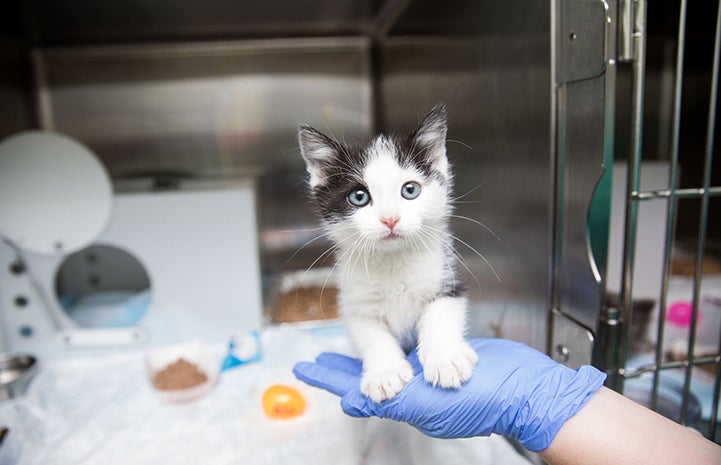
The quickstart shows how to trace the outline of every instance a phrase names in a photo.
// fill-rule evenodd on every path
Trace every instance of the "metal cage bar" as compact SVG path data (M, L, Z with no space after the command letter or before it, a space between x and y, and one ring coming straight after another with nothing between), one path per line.
M671 272L671 261L675 236L676 212L677 214L678 180L679 148L681 116L681 105L683 81L683 72L686 30L687 0L681 0L679 15L676 64L674 90L673 117L671 149L671 166L668 181L667 220L665 232L664 254L661 291L659 298L659 323L657 327L657 339L655 358L655 363L657 367L663 362L663 345L665 333L665 325L660 323L666 321L667 294ZM658 393L660 380L659 371L654 371L651 403L651 407L655 410L658 405Z
M632 0L635 11L632 55L634 96L632 111L632 145L628 163L628 169L622 285L622 297L623 331L617 367L618 380L613 387L623 393L623 380L647 373L653 373L651 408L657 408L660 374L663 370L684 369L684 378L680 422L685 425L687 421L693 368L702 365L715 365L715 373L711 413L707 436L715 439L721 387L721 335L717 353L709 356L695 357L694 350L696 343L704 257L706 253L707 243L710 198L721 196L721 186L711 186L711 172L713 164L721 46L721 1L717 7L714 49L701 186L693 188L678 189L679 165L679 138L681 122L681 107L687 10L687 0L680 0L671 136L670 169L667 189L639 192L641 152L644 80L645 76L645 0ZM626 367L630 343L630 329L632 317L633 273L635 255L638 203L657 200L667 201L667 213L665 233L663 274L659 304L659 315L654 363L630 369ZM666 307L677 216L677 204L679 199L697 199L701 202L698 223L698 236L693 277L692 313L687 346L687 354L685 360L665 361L663 347Z
M710 187L716 114L716 104L718 89L719 65L719 50L721 46L721 1L717 13L711 86L709 102L707 134L703 171L703 184L701 188L701 210L699 216L698 240L695 264L691 323L687 353L689 362L686 367L683 394L683 401L681 413L681 423L686 423L690 390L697 331L704 257L706 248L709 204L709 198L708 191ZM715 420L710 423L715 425Z
M631 147L629 155L626 187L627 197L626 203L623 260L623 268L621 278L621 301L623 324L621 328L621 346L619 352L618 366L621 376L615 379L615 389L623 392L623 371L626 365L630 349L631 335L631 322L633 318L633 285L638 219L638 203L634 198L639 189L640 177L640 168L642 152L642 140L645 74L646 6L645 0L635 0L632 4L627 2L628 7L634 6L628 14L632 17L630 35L633 84Z
M682 412L682 423L685 423L687 413L688 401L690 390L696 337L703 271L703 264L706 247L710 196L708 192L711 184L711 172L713 157L713 150L715 135L716 113L716 106L718 94L719 64L719 54L721 50L721 2L719 2L717 13L712 74L707 126L707 134L703 173L703 181L701 201L701 211L699 217L699 236L696 254L696 266L694 272L694 282L692 310L692 322L688 345L688 358L690 362L686 368ZM711 429L715 432L715 416L710 421ZM718 382L721 365L717 364L716 370ZM718 398L716 398L714 405L718 403Z

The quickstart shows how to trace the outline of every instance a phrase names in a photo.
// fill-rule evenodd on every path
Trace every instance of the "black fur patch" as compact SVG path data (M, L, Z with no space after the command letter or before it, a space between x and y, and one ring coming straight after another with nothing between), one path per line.
M345 146L338 144L338 148L334 152L334 158L325 168L323 181L312 189L313 206L318 216L326 222L336 223L351 215L358 208L348 203L347 196L352 190L359 188L367 189L361 175L368 160L368 155L364 148Z
M467 290L464 284L457 281L450 281L444 283L443 287L438 294L436 298L449 297L461 297L466 295Z
M412 137L407 137L402 139L396 138L393 139L396 149L396 158L401 167L414 167L421 171L426 178L430 179L434 179L444 184L449 181L436 170L433 167L430 159L428 147L417 144Z

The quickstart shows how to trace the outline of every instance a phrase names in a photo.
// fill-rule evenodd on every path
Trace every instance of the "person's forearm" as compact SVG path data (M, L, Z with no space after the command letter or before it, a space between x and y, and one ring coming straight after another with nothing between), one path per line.
M698 434L667 419L605 387L599 390L580 411L565 423L548 448L538 454L551 465L582 464L586 465L603 464L647 464L651 465L676 464L721 464L721 447Z

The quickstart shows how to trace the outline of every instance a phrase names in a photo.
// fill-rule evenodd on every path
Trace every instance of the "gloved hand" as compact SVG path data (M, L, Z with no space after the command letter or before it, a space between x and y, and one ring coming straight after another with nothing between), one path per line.
M398 395L379 404L372 401L360 392L359 387L362 365L359 360L332 353L321 354L314 363L300 361L293 370L297 378L311 385L325 389L341 397L341 405L344 412L355 417L377 416L408 423L430 436L444 438L463 438L488 435L495 433L517 439L526 449L536 452L547 448L563 424L584 406L593 394L603 385L606 375L591 366L583 366L576 371L556 362L544 354L521 343L500 339L475 339L469 341L479 358L473 377L458 389L443 389L426 384L415 350L407 357L414 369L415 376Z

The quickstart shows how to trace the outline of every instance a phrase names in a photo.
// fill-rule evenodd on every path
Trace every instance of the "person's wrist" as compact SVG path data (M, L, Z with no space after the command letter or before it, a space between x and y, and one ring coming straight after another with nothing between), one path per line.
M518 440L523 447L532 452L538 452L547 448L563 425L569 419L585 406L594 393L602 387L607 375L588 364L574 370L560 364L544 372L544 376L536 378L534 382L534 387L523 400L516 404L518 407L516 420L508 432L509 436Z

